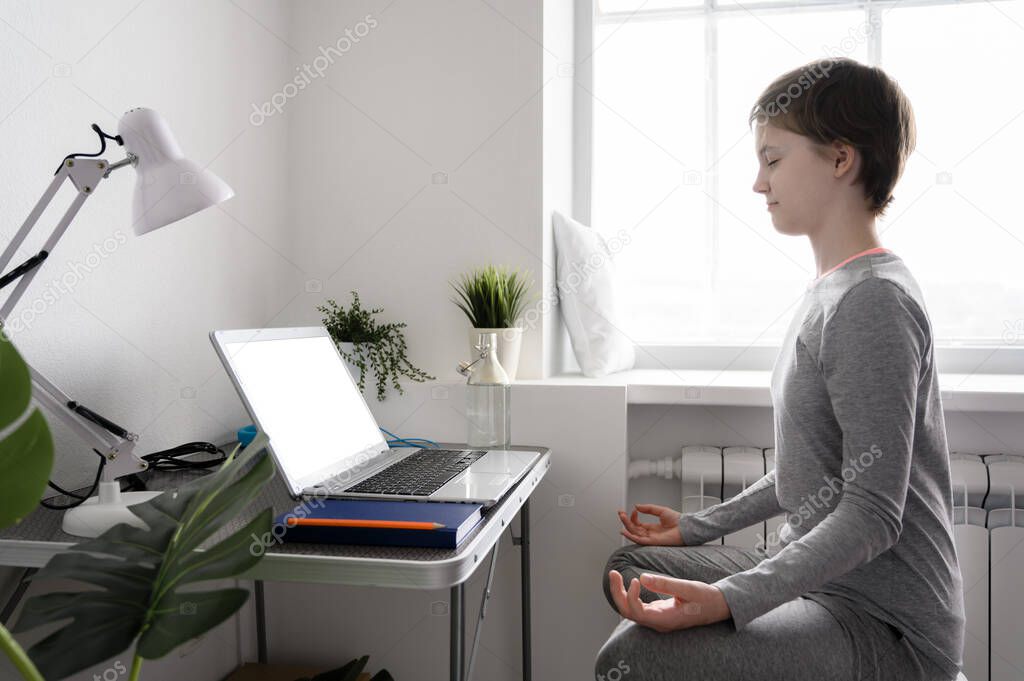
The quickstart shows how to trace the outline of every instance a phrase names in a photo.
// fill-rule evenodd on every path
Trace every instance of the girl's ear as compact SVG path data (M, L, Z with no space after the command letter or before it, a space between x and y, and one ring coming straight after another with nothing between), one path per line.
M832 145L832 155L834 167L834 176L837 178L841 177L852 169L856 158L856 151L853 146L837 140Z

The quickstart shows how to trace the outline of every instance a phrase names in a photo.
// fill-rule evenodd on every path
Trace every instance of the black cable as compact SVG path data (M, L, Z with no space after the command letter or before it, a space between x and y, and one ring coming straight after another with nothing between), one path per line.
M61 494L78 499L84 499L88 498L88 495L82 495L76 492L71 491L67 490L53 482L52 480L49 480L47 484L51 488Z
M173 471L192 469L202 470L218 466L226 460L227 456L222 449L209 442L191 442L140 457L149 464L148 470ZM67 490L51 480L48 481L48 486L58 492L75 500L64 505L56 504L42 499L39 505L52 510L66 510L79 506L94 494L100 481L107 460L98 450L92 449L101 458L95 478L89 490L83 494ZM128 484L122 491L147 490L146 484L136 473L121 478ZM220 455L216 458L200 461L192 461L180 458L187 455L203 452Z
M227 458L226 453L220 448L210 442L190 442L176 447L142 456L141 458L149 464L149 470L174 471L186 469L206 469L221 465ZM199 461L186 460L180 457L201 452L218 455L217 458Z
M98 157L104 153L106 149L106 140L113 140L119 145L123 146L124 142L120 135L111 136L106 133L96 124L92 124L91 128L99 135L101 144L100 150L95 153L86 153L82 152L67 155L62 161L55 172L55 176L67 160L80 157L89 158L93 158Z
M106 460L102 453L95 449L93 449L100 459L95 478L90 489L85 496L81 496L76 493L70 493L65 491L60 487L51 481L48 481L48 485L60 492L76 499L77 500L64 505L54 504L46 500L40 500L40 505L48 509L55 510L67 510L79 506L94 493L99 484Z

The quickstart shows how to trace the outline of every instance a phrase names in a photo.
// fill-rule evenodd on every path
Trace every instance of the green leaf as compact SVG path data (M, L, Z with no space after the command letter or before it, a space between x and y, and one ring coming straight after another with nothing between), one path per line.
M40 411L36 409L23 423L6 438L0 441L0 527L5 527L19 521L36 507L46 488L53 461L53 442L48 426ZM1 431L8 424L0 424Z
M364 656L352 660L340 668L331 671L325 672L313 677L312 681L356 681L358 677L366 665L368 660L368 656Z
M129 562L124 560L82 553L69 552L55 555L46 566L46 577L53 579L68 579L105 588L117 588L121 593L135 592L143 596L148 596L152 581L156 574L156 568L150 565ZM38 573L29 579L38 579Z
M111 597L105 592L84 592L78 593L56 592L28 598L14 631L18 632L71 617L73 621L34 645L27 653L46 679L60 679L122 652L136 636L144 620L146 612L145 602L124 602Z
M6 435L0 442L0 527L5 527L18 521L33 510L44 493L53 461L53 442L47 423L38 408L26 413L30 406L31 386L29 370L13 345L0 330L0 432Z
M199 502L206 497L198 497L193 502L194 514L184 526L180 536L180 551L190 552L211 536L226 522L237 515L257 496L259 492L274 476L274 466L269 457L263 456L239 479L225 478L215 494L210 496L206 503ZM270 527L270 519L266 524Z
M6 428L20 417L29 405L31 390L30 375L27 367L15 348L5 335L0 332L0 384L4 388L0 395L0 430Z
M241 574L259 562L262 552L253 551L254 542L258 542L262 536L272 525L272 511L268 508L261 512L245 526L209 550L191 553L180 565L185 576L180 580L182 584L206 580L222 578Z
M473 328L505 328L514 327L521 317L527 301L526 296L533 282L527 282L528 273L524 274L518 271L511 272L505 267L488 266L463 275L458 284L450 282L459 298L451 300L465 313Z
M307 677L303 677L294 681L357 681L368 661L368 655L352 660L340 668L321 673L311 678ZM385 670L381 670L372 677L371 681L394 681L391 675Z
M160 600L149 628L142 633L136 653L145 659L156 659L164 656L180 645L205 633L231 616L244 604L248 596L248 590L232 588L216 591L177 593L171 593Z
M46 420L38 409L29 409L32 389L29 369L0 326L0 528L16 523L34 509L45 491L53 461L53 442ZM41 675L15 640L0 622L0 649L10 660L11 664L27 678L40 679Z
M359 368L357 383L360 392L365 391L366 377L371 369L376 374L377 396L379 401L383 401L389 384L401 393L405 394L399 379L405 377L417 382L436 379L411 364L406 355L407 348L402 330L406 323L378 323L372 315L382 312L381 308L366 310L362 308L357 292L352 291L353 303L348 310L338 305L334 299L328 299L327 304L317 308L323 315L322 322L335 344L352 342L353 346L351 353L342 348L338 348L344 359Z
M118 524L98 537L84 541L74 546L72 550L79 552L111 555L126 560L152 564L159 563L163 555L165 548L176 530L176 525L164 523L151 524L149 530L139 528L126 524ZM33 577L37 580L44 577L42 570ZM138 506L133 506L129 509L136 510ZM156 498L160 499L168 493ZM147 503L152 504L154 500Z
M19 632L70 618L69 622L27 652L46 678L61 678L116 655L138 640L137 656L149 659L165 655L183 642L201 635L235 613L245 601L248 592L238 589L181 592L177 589L185 584L235 576L257 564L263 553L251 551L252 535L260 537L271 530L272 510L262 510L243 528L199 552L194 550L241 510L253 502L274 472L266 451L267 437L262 433L238 456L235 451L216 472L193 480L140 505L129 507L147 525L146 529L121 524L54 557L33 579L73 579L99 588L90 591L50 593L28 599L18 625Z

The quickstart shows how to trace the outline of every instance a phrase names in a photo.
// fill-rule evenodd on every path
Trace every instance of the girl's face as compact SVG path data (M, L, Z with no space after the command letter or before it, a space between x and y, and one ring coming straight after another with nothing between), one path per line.
M818 231L827 221L829 207L834 208L843 183L837 182L836 157L828 157L828 148L813 143L809 138L769 124L757 123L754 130L755 146L759 167L752 191L764 195L773 224L778 232L788 235L810 235Z

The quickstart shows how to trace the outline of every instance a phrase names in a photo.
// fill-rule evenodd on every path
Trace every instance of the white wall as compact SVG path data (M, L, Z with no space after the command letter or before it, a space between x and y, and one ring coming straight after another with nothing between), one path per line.
M97 188L30 287L10 320L14 341L27 360L75 398L141 436L143 453L197 439L217 439L240 425L237 399L224 401L224 375L205 335L212 328L272 324L274 313L304 286L296 269L277 253L288 250L286 128L280 120L255 129L248 121L250 105L279 89L287 73L286 49L233 3L187 2L107 2L100 8L71 1L29 4L0 1L0 132L4 139L4 164L0 164L3 210L0 214L0 241L7 242L36 203L64 154L99 149L91 122L114 134L120 114L134 106L158 109L170 123L186 153L224 178L237 191L234 200L137 239L130 228L130 200L135 178L132 169L119 170ZM56 479L68 485L83 484L93 476L97 457L51 418L57 433ZM36 252L73 195L69 184L45 213L17 262ZM286 4L264 2L246 11L259 14L262 23L282 33L289 26ZM116 144L105 156L113 161L124 157Z
M357 290L366 304L385 308L384 318L408 322L409 356L413 363L441 379L458 378L453 367L468 355L466 317L450 302L453 292L448 282L474 267L493 263L532 271L537 296L554 284L548 232L542 229L542 104L550 89L542 87L541 2L452 0L445 2L307 2L293 5L289 60L300 68L361 23L376 25L288 104L291 222L294 257L308 278L322 282L323 294L347 305L350 290ZM519 378L537 378L545 371L541 340L547 319L540 319L524 336ZM312 305L301 299L283 315L291 323L315 323L320 317Z
M224 178L237 191L234 200L144 237L135 239L130 226L130 200L135 174L126 168L115 173L92 195L31 286L10 321L11 336L26 359L75 398L140 435L143 453L198 439L220 441L243 418L236 396L226 396L223 372L205 336L211 328L273 325L275 313L304 287L304 279L288 260L287 128L282 119L257 128L249 123L251 103L265 100L288 78L287 49L267 32L286 33L290 22L285 2L246 3L244 11L230 2L138 0L99 3L61 2L29 3L0 0L0 131L5 143L0 171L0 242L6 245L43 192L61 159L70 152L96 152L99 143L89 126L95 122L113 135L122 112L137 105L155 108L167 118L186 153ZM217 679L237 663L234 620L148 670L146 679L180 678L183 666L195 664ZM92 479L97 457L51 417L57 447L54 479L73 488ZM43 217L16 262L36 253L74 194L66 188ZM1 658L0 680L15 677L6 658ZM106 156L111 162L124 156L116 146ZM14 571L3 570L0 583L7 583ZM100 674L118 661L92 669Z
M205 336L210 329L320 323L319 305L332 296L346 305L354 288L368 307L384 307L384 321L405 321L410 360L442 380L457 378L454 366L467 356L466 319L452 303L449 281L473 267L495 262L533 272L537 304L524 338L519 377L532 379L557 370L567 347L555 306L550 210L568 210L571 199L571 76L557 65L572 63L572 3L547 2L548 28L542 29L542 2L438 2L175 3L150 0L141 5L109 2L100 13L66 1L36 7L0 1L4 87L0 93L0 121L11 162L0 168L4 206L0 237L8 240L31 209L63 154L96 149L90 122L114 133L121 112L139 104L158 109L170 121L186 152L224 177L237 190L234 200L143 238L135 238L128 223L132 170L119 170L91 197L11 318L27 327L13 336L26 358L70 395L141 436L140 450L145 453L195 439L219 441L248 420ZM95 459L79 441L57 425L56 478L69 486L91 481ZM17 261L35 252L71 197L68 189L45 215Z
M121 112L139 104L157 109L169 120L186 152L225 178L238 194L232 201L141 239L133 238L128 221L132 171L118 172L91 198L14 315L45 299L54 282L112 235L118 244L50 305L43 305L14 340L27 359L74 397L140 435L143 453L195 439L219 441L248 420L206 340L210 329L319 323L316 306L332 296L347 305L350 289L359 291L367 307L384 306L386 321L406 321L410 360L443 380L458 379L453 367L466 356L466 320L452 303L449 281L473 267L491 263L532 270L540 316L526 329L519 377L536 378L557 370L566 344L553 302L554 268L549 211L571 209L571 73L557 66L573 62L572 3L510 0L423 2L109 2L101 9L65 1L37 6L0 0L1 126L9 162L0 169L4 188L0 238L11 238L65 153L95 150L90 122L114 133ZM588 673L593 653L616 618L594 597L581 653L565 654L546 627L574 614L559 610L559 593L599 595L600 569L617 536L609 529L582 542L576 565L554 581L542 578L565 567L561 552L566 533L595 532L585 517L599 504L581 492L622 485L614 461L625 462L623 409L587 447L554 420L520 417L517 438L530 436L561 453L545 492L537 495L535 522L550 512L555 492L577 490L587 502L540 523L535 554L536 668ZM390 655L354 634L318 647L303 647L274 621L313 621L300 608L302 587L271 589L277 655L334 664L341 653L371 652L410 679L423 667L426 641L446 642L447 624L422 629L425 639L410 652L397 647ZM518 659L517 554L505 538L481 669L511 675ZM426 386L412 386L409 397L372 405L383 425L458 440L465 433L459 398L441 399ZM55 478L69 487L88 483L95 461L80 442L58 426ZM238 636L228 627L211 634L201 648L214 679ZM380 600L382 612L405 613L411 594L358 593L337 588L345 603L362 596ZM59 213L50 210L18 261L34 252ZM364 629L384 641L392 631L387 616ZM606 457L600 482L585 469L592 456ZM149 672L156 677L182 667L170 659ZM442 644L434 672L442 679L448 655ZM330 602L323 589L306 589L316 603ZM478 594L483 575L476 575L468 591ZM429 395L436 412L422 408L423 394ZM566 398L552 393L547 412ZM621 401L621 388L603 398Z

